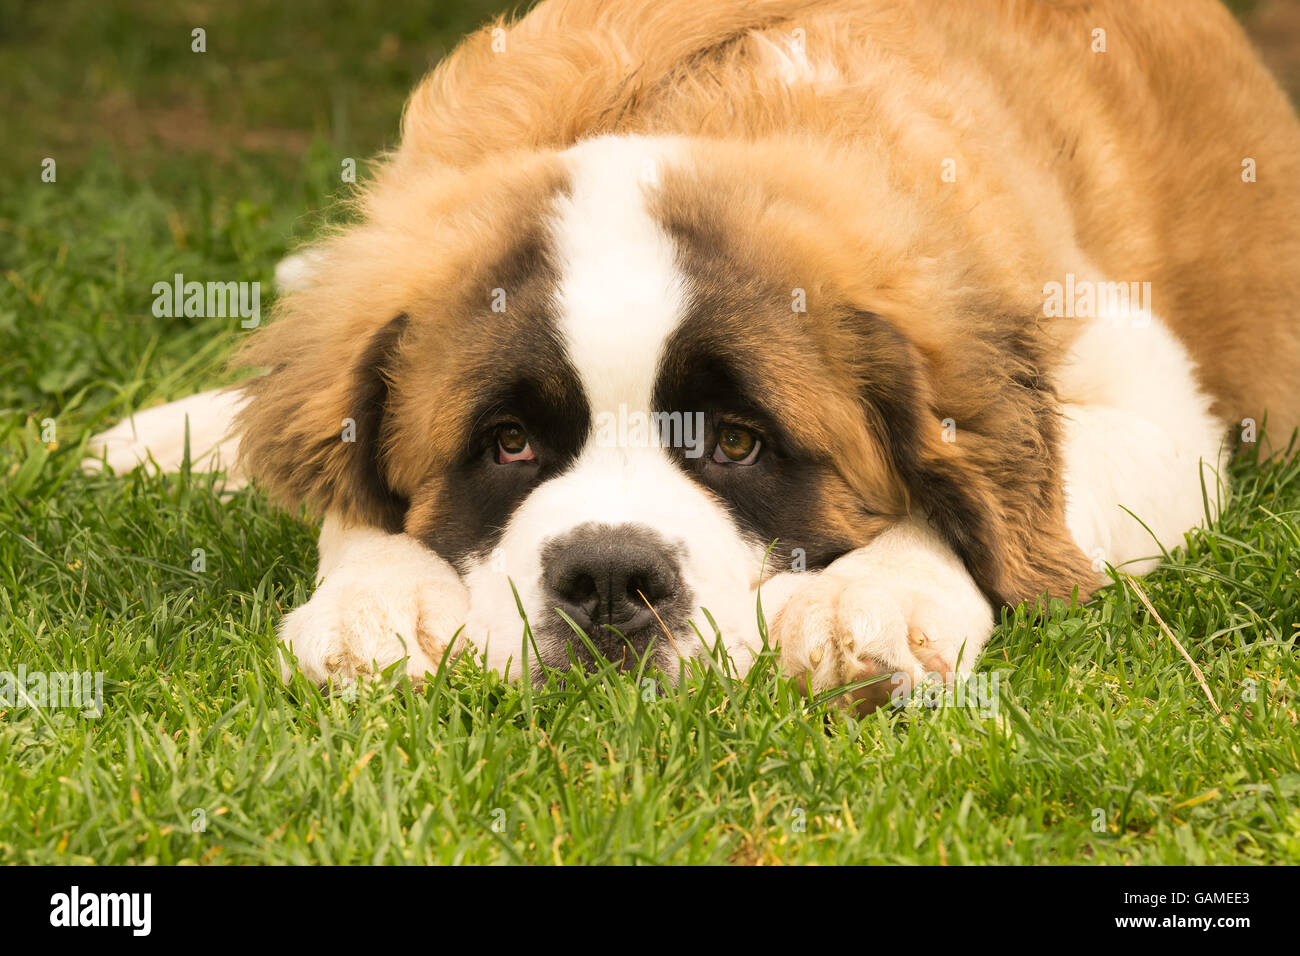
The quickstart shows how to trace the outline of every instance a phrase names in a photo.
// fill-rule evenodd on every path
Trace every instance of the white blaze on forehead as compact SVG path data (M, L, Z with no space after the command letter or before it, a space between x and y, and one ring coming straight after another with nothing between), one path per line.
M571 191L558 201L552 223L554 246L560 277L557 293L558 324L573 363L579 371L593 414L616 411L619 405L649 411L657 364L665 341L682 318L686 302L685 280L676 264L673 244L650 214L646 202L658 188L666 165L683 147L673 140L635 137L598 137L567 150L571 171Z

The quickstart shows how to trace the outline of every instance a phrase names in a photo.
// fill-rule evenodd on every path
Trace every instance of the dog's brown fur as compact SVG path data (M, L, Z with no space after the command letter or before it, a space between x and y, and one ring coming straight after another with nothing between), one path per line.
M281 502L337 511L349 521L401 530L406 506L424 482L457 453L471 397L456 386L464 369L445 359L459 351L469 359L476 343L463 335L466 316L485 308L522 233L534 228L562 180L554 156L508 155L471 171L449 171L411 183L398 208L386 208L392 198L377 192L368 197L365 224L346 230L320 248L325 264L314 284L278 302L276 320L252 339L240 361L269 369L243 386L250 399L242 415L240 455L247 472ZM395 375L400 352L425 356L411 374ZM357 440L342 440L350 422ZM418 315L419 322L397 322L405 315Z
M490 25L472 36L416 89L404 116L402 145L363 196L364 222L330 243L317 286L286 298L243 357L273 371L250 384L241 451L249 471L281 498L339 510L352 519L396 527L412 497L426 517L438 508L427 489L455 448L461 422L454 364L423 359L414 375L408 328L381 335L398 314L419 317L421 342L456 341L459 303L490 288L474 280L541 219L547 198L563 186L554 152L598 133L694 136L691 168L666 170L660 214L670 230L715 229L716 243L788 304L790 286L806 287L825 355L838 355L797 398L823 427L824 446L851 450L840 467L845 484L874 510L925 508L989 595L1012 602L1096 579L1065 529L1050 373L1073 333L1073 323L1043 319L1043 285L1066 277L1151 281L1158 313L1187 346L1223 423L1265 419L1283 445L1300 421L1300 269L1300 130L1293 111L1218 0L1060 0L656 0L549 0L515 25ZM812 65L834 71L834 82L786 82L777 46L798 29ZM881 318L899 337L872 346L845 324L864 312ZM340 443L342 419L369 416L368 442ZM874 371L894 366L899 382L888 394L870 395ZM943 419L956 421L961 440L941 441ZM1258 165L1258 183L1241 179L1247 157ZM1106 30L1106 53L1092 51L1095 29ZM373 407L386 388L386 413Z

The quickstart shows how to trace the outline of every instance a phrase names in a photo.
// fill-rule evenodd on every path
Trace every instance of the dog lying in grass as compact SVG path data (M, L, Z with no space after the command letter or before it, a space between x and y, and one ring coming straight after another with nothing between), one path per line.
M297 274L239 360L266 371L234 392L209 393L146 413L102 437L110 463L179 462L188 417L191 444L291 507L305 503L322 514L319 589L282 623L285 663L317 681L351 680L400 661L418 678L465 651L516 677L528 657L556 667L647 657L667 671L719 642L743 672L769 633L787 672L814 691L881 678L855 692L866 708L933 673L951 679L972 669L1001 605L1091 592L1113 566L1138 574L1216 509L1221 469L1237 443L1290 435L1300 421L1300 133L1292 108L1218 0L1054 2L1027 0L548 0L516 23L495 22L466 39L409 97L398 149L359 195L362 219L285 266Z

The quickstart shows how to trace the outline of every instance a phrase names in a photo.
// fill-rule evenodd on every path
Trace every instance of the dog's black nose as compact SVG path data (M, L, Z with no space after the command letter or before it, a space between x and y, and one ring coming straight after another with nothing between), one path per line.
M602 649L613 646L607 628L615 628L625 637L645 646L634 638L660 628L656 613L671 627L680 613L681 572L675 552L653 529L638 525L585 524L548 545L543 556L543 580L553 604L571 617Z

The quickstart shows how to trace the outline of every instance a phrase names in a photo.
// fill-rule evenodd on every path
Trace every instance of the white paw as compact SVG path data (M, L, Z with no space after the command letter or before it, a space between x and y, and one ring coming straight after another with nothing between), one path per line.
M816 575L791 595L773 621L772 633L781 650L783 669L814 695L829 689L877 677L883 679L837 699L837 704L868 710L908 694L929 676L947 680L968 673L993 629L993 611L960 562L928 529L910 522L895 527L868 546L844 556Z
M378 673L405 657L405 672L414 680L436 671L450 643L457 641L452 654L461 652L464 642L456 635L468 616L468 591L448 563L403 535L385 535L375 532L372 539L351 548L343 561L328 570L311 600L286 616L279 632L281 643L297 657L297 666L309 680L322 684L331 680L343 684ZM287 682L294 668L291 657L281 651L281 674Z

